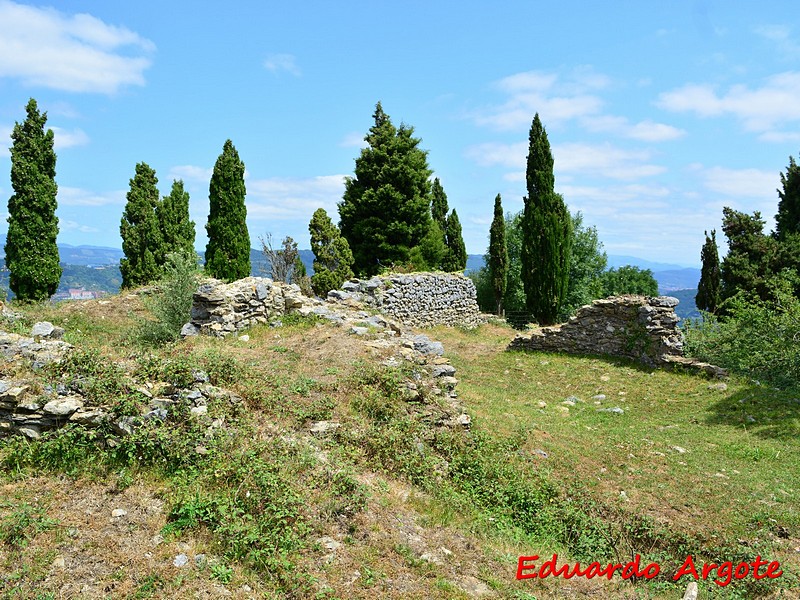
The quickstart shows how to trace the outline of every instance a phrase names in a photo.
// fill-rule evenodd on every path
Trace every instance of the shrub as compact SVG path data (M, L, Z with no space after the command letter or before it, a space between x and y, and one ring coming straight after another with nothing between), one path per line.
M753 379L781 387L800 387L800 301L792 293L792 279L788 274L771 281L773 301L765 301L753 296L740 294L726 301L724 306L726 317L718 319L706 313L702 322L689 323L685 331L685 346L688 354L729 369Z
M158 345L179 339L182 326L191 319L192 296L198 284L197 255L186 253L169 253L167 257L167 262L164 268L165 273L160 283L160 292L146 300L145 305L156 319L141 321L135 335L141 342L151 345Z

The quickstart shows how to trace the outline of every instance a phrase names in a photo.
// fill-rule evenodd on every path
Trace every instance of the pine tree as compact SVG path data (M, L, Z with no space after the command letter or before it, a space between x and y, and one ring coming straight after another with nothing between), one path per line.
M244 179L245 168L231 140L227 140L215 164L209 190L210 211L206 227L208 239L205 255L205 272L212 277L228 281L232 281L250 276L250 240L246 222L247 211L245 204L246 189Z
M526 298L526 305L533 318L543 325L555 323L568 286L572 220L562 197L554 191L555 178L553 171L554 162L546 132L537 113L530 129L526 176L528 195L524 198L522 260L522 275Z
M309 229L311 240L311 249L315 256L313 264L314 273L311 279L312 288L317 295L326 297L329 291L340 288L344 282L353 276L352 266L353 262L353 256L346 239L341 234L324 209L320 208L315 211L309 224Z
M503 309L503 298L506 292L509 257L507 248L505 220L501 202L501 195L497 194L494 203L494 217L490 227L489 246L489 258L488 263L490 279L495 300L496 314L502 317Z
M720 286L721 280L719 256L715 236L715 230L712 230L711 237L705 231L705 242L701 250L701 260L702 264L701 275L695 300L698 308L711 313L715 313L720 302Z
M777 190L779 197L778 212L775 218L776 223L775 236L778 240L784 240L791 234L800 234L800 167L790 155L786 173L780 173L782 189Z
M62 273L56 241L58 232L58 219L55 214L57 206L57 185L55 181L56 155L54 151L54 135L52 130L44 130L48 114L39 112L36 101L31 98L26 106L27 118L22 124L16 122L11 135L13 141L11 149L11 181L14 192L8 203L8 230L5 248L6 266L10 272L9 286L19 300L26 301L44 301L55 293Z
M195 238L195 223L190 220L189 209L189 194L184 189L183 180L175 180L169 195L164 197L156 208L156 215L161 232L164 257L169 253L178 253L192 256L196 254L194 246ZM163 262L159 256L159 263Z
M157 280L161 274L165 255L156 210L159 203L158 181L154 170L143 162L136 165L134 178L130 179L130 188L127 194L127 202L121 219L120 232L122 239L122 249L125 256L120 262L123 289L147 284Z
M356 160L355 176L346 178L343 199L339 204L341 234L348 242L354 257L354 270L362 274L371 275L379 272L382 266L408 263L413 248L418 246L430 229L430 170L427 163L427 153L417 147L421 141L413 136L413 128L403 124L396 128L378 102L373 116L374 124L365 138L368 144Z
M456 210L454 208L447 219L445 235L446 241L446 249L442 264L442 270L449 272L463 272L466 267L467 255L465 244L463 239L462 230Z

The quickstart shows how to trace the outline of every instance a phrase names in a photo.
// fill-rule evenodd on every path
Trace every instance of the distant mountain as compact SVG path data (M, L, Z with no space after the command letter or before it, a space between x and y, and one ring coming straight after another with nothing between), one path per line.
M679 304L675 309L676 314L682 319L698 319L702 316L696 306L695 297L697 293L697 289L683 289L670 291L667 295L677 298L679 300Z
M700 280L702 270L693 268L682 268L684 269L659 271L654 272L654 276L658 283L661 293L687 289L696 289Z
M687 268L686 265L681 265L670 263L655 262L631 256L621 255L608 255L608 268L616 268L627 265L635 266L641 269L649 269L654 272L658 271L679 270Z
M119 264L120 260L124 255L122 250L112 248L86 245L74 246L67 244L58 244L60 259L62 263L73 265L90 266L101 266Z

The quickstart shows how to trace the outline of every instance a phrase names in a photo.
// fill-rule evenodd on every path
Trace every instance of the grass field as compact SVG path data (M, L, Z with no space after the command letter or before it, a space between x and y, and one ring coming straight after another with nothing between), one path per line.
M136 296L28 309L20 330L43 317L64 327L78 350L67 366L34 374L14 362L1 365L4 379L40 377L42 386L79 378L99 403L132 415L148 406L142 388L157 396L188 384L193 370L204 369L221 392L201 419L178 411L162 425L152 424L125 438L71 428L32 443L18 438L0 440L0 598L118 597L365 598L680 598L689 580L673 583L670 577L689 554L702 562L779 560L785 574L776 579L732 581L727 587L701 580L700 598L797 598L800 547L800 393L777 391L732 378L725 385L694 375L645 369L631 363L599 358L504 351L514 331L496 324L471 331L440 327L427 334L443 342L458 379L459 397L474 421L470 433L432 427L424 417L426 407L407 403L400 391L415 367L382 368L383 354L333 326L306 319L288 319L281 329L253 328L249 340L192 339L159 349L143 348L130 335L143 312ZM626 562L637 553L662 567L662 575L650 581L595 578L515 580L519 555L559 556L559 563ZM339 424L329 435L311 435L309 425L322 419Z

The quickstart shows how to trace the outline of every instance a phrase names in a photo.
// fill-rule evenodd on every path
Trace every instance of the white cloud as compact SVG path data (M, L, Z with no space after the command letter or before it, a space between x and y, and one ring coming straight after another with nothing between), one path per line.
M714 167L706 168L701 165L692 165L691 170L697 172L706 188L711 191L731 197L762 199L767 199L775 204L777 195L776 190L780 182L779 175L775 172L750 168L746 169L732 169L721 167Z
M57 149L62 149L77 146L85 145L89 143L89 138L87 134L80 129L76 128L70 131L55 126L50 128L54 131L54 147Z
M632 124L624 117L608 115L601 115L588 118L582 120L582 124L591 132L604 132L613 133L618 136L648 142L658 142L675 140L687 135L684 130L668 125L647 120Z
M45 87L72 92L114 93L125 85L145 85L144 72L151 64L150 56L156 47L152 42L125 28L109 25L88 14L67 15L52 8L41 8L0 0L0 77L20 78L26 85Z
M356 132L350 132L345 135L339 143L339 146L345 148L366 148L368 144L365 140L365 136L364 133Z
M474 111L470 116L479 125L486 126L499 130L510 130L525 129L529 127L534 115L538 112L543 122L553 124L599 113L602 106L602 100L589 92L606 87L609 81L604 75L595 73L589 68L584 67L575 70L563 77L557 74L534 71L523 72L508 76L494 83L494 87L510 96L508 100L497 106Z
M632 180L652 176L662 173L666 170L663 166L647 163L650 159L650 152L645 150L625 150L609 144L596 145L581 143L569 143L553 146L553 154L555 158L555 174L566 173L578 173L599 176L621 180Z
M54 131L54 146L56 150L85 145L89 143L89 137L84 131L78 128L70 130L63 129L59 127L54 126L48 127ZM13 130L13 126L0 126L0 158L6 157L10 156L10 148L13 142L10 137Z
M59 229L62 231L77 231L83 233L97 233L101 231L100 229L86 225L81 224L75 221L69 220L59 220Z
M207 168L191 165L173 166L168 173L168 179L173 180L182 180L187 184L203 185L208 186L213 172L213 168Z
M266 69L272 73L287 72L294 76L298 77L302 74L301 71L297 65L295 56L291 54L271 54L265 59L263 64Z
M690 112L702 117L716 117L730 115L738 119L745 130L760 134L764 141L770 141L793 125L800 123L800 104L797 100L800 95L800 72L785 72L768 77L761 86L753 88L743 85L735 85L723 92L718 92L713 85L701 84L689 84L677 89L661 94L657 103L661 108L677 112Z
M247 182L247 201L248 219L301 219L308 220L316 209L323 208L334 218L337 204L341 199L344 189L344 174L306 178L272 178L251 180Z
M571 179L570 174L598 176L619 180L632 180L657 175L666 171L664 167L649 163L652 154L646 150L625 150L609 144L568 143L552 146L556 176L563 177L562 181ZM524 170L526 165L528 148L528 142L520 142L515 144L487 143L467 147L465 156L479 165L487 167L499 166L516 170L506 174L503 179L514 182L525 180Z
M481 166L500 166L517 169L518 168L525 168L528 150L528 142L513 143L515 144L491 143L487 143L479 144L468 147L465 151L465 156Z
M57 197L57 201L59 205L72 206L97 207L111 205L124 205L126 201L126 191L115 191L102 193L98 193L83 189L59 185Z
M611 83L610 77L594 72L590 67L580 67L564 76L558 74L533 71L518 73L504 78L494 83L494 87L510 97L500 105L473 112L471 116L475 123L503 131L527 130L534 115L538 112L543 122L550 126L573 120L589 131L612 133L616 136L648 142L659 142L677 139L684 136L686 132L675 127L648 119L633 124L625 117L603 114L603 99L595 93L609 87Z
M795 58L800 56L800 45L791 36L791 29L784 25L763 25L755 28L755 33L760 36L774 43L779 50L789 58Z

